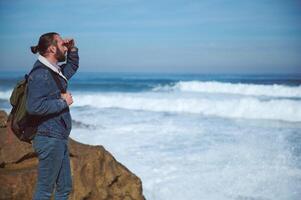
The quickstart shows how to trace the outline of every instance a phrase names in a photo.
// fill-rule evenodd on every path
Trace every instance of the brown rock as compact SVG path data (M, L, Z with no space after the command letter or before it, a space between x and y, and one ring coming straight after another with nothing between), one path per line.
M2 128L6 127L7 115L5 111L0 110L0 128Z
M69 146L73 184L73 190L69 199L74 200L141 200L145 199L142 193L142 184L140 179L121 164L108 152L101 146L93 146L82 144L70 138L69 141ZM24 199L32 199L33 194L37 178L37 170L38 160L36 155L33 150L32 145L18 140L13 133L9 133L7 128L1 126L0 131L0 200L5 199L17 200ZM6 112L0 112L0 119L7 117Z

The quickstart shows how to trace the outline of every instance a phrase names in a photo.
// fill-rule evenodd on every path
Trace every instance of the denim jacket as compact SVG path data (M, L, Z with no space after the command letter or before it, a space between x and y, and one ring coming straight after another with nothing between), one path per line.
M72 122L69 107L66 101L61 98L61 92L52 76L50 71L49 71L44 64L37 60L34 65L33 68L44 65L45 67L40 68L35 70L30 74L28 78L28 82L26 104L26 108L28 113L38 119L37 135L44 135L61 139L68 139L71 131L72 126ZM61 65L61 69L64 76L69 80L76 72L79 66L79 61L78 50L68 52L67 56L67 60L66 64ZM67 90L67 84L66 80L62 76L58 76L62 84L63 88Z

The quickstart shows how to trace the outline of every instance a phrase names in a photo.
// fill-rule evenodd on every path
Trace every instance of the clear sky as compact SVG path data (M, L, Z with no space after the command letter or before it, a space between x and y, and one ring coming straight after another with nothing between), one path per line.
M58 32L63 37L74 37L80 50L80 59L81 71L118 72L218 73L301 73L301 0L295 0L169 0L154 0L150 1L128 0L63 1L59 0L45 1L35 0L0 0L0 18L1 22L0 35L0 71L17 70L27 71L31 68L36 58L30 51L29 47L37 44L39 36L46 32Z

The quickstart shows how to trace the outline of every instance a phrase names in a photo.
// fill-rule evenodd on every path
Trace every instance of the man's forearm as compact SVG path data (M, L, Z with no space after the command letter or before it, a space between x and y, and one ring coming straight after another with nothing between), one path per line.
M77 47L73 47L68 51L67 58L67 62L61 66L63 74L68 80L75 74L79 66L79 62L78 49Z

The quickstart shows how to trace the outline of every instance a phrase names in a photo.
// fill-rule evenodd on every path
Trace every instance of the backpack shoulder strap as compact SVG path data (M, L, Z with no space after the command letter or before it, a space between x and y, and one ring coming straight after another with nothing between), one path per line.
M48 69L50 72L58 87L62 93L66 93L66 91L62 85L62 84L58 77L59 75L50 69L48 67Z

